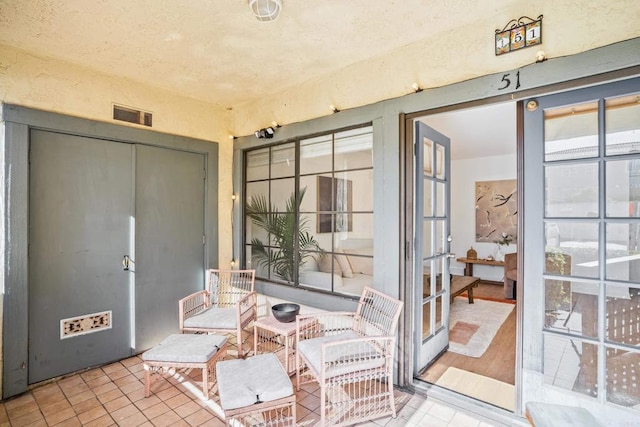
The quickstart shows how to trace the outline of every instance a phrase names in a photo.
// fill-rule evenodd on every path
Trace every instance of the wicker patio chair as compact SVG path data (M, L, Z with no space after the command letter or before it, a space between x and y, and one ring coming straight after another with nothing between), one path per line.
M253 330L250 324L257 319L257 295L254 289L255 285L255 270L218 270L212 269L207 271L208 281L206 289L187 296L179 301L179 322L180 332L221 333L235 335L236 339L239 359L244 357L243 343L248 342L250 347L253 341L246 337L252 336Z
M356 312L328 312L297 316L296 349L297 390L304 383L317 381L321 389L321 425L342 426L386 416L396 417L393 389L393 360L396 338L395 333L403 303L371 288L364 287ZM314 327L304 320L315 317Z

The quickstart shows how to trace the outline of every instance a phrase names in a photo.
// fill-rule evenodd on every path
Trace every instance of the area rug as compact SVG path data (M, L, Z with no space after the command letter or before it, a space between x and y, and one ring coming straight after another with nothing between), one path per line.
M469 372L450 366L436 382L437 385L465 395L514 412L515 402L515 388L513 385L496 380L492 378Z
M466 298L456 297L450 307L450 338L449 351L477 358L482 356L488 348L500 327L514 308L513 304L482 300L475 300L474 304L469 304Z

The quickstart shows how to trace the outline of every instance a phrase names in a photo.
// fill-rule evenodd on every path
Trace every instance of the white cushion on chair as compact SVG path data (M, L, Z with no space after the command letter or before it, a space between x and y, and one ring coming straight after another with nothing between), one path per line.
M381 352L368 342L364 341L356 341L358 342L347 343L330 347L325 355L325 363L329 364L336 363L327 369L326 373L327 377L332 377L368 369L372 369L380 367L385 364L385 359ZM317 373L321 375L322 369L322 345L325 343L360 338L362 337L353 331L348 331L336 335L326 336L300 341L298 347L298 351ZM356 363L346 363L351 360L358 362Z
M206 335L174 334L167 337L156 346L142 354L143 361L166 362L191 363L205 363L211 359L219 349L226 343L227 339L225 336L217 335Z
M223 329L235 329L237 324L237 311L236 307L226 308L211 307L189 318L184 321L184 327L189 328L200 328Z
M253 356L245 359L236 359L221 361L216 364L217 379L221 408L228 410L251 406L259 401L264 402L272 401L293 395L293 386L277 357L272 353Z

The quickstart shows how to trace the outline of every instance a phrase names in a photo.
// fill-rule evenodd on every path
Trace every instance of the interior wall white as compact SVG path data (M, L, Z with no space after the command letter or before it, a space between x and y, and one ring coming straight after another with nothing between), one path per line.
M453 240L451 244L451 252L456 254L456 258L465 257L468 249L472 246L477 252L479 258L484 258L495 253L497 244L475 241L475 182L480 181L517 179L517 159L515 154L506 155L469 159L456 160L451 162L451 231ZM503 268L493 266L474 265L474 276L487 280L503 281ZM464 264L452 260L450 273L460 275L464 274ZM503 252L508 253L516 251L516 245L512 243ZM515 135L513 141L508 142L515 144Z

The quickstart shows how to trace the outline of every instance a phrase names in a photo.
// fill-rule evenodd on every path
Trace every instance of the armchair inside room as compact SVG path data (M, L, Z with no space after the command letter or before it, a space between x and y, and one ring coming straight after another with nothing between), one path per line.
M238 357L242 358L245 354L243 345L246 341L250 347L253 341L246 338L253 333L250 324L257 319L257 295L255 291L255 270L218 270L212 269L207 271L208 280L206 289L187 296L179 301L179 325L181 333L190 332L219 333L234 335L237 343Z
M377 418L396 415L393 390L393 359L396 336L396 328L403 303L369 287L365 287L360 297L356 312L328 312L297 316L296 350L297 389L302 383L317 382L321 390L321 420L319 426L338 426L349 425Z
M517 270L517 253L511 253L505 254L504 263L504 297L508 299L516 299L516 292Z

